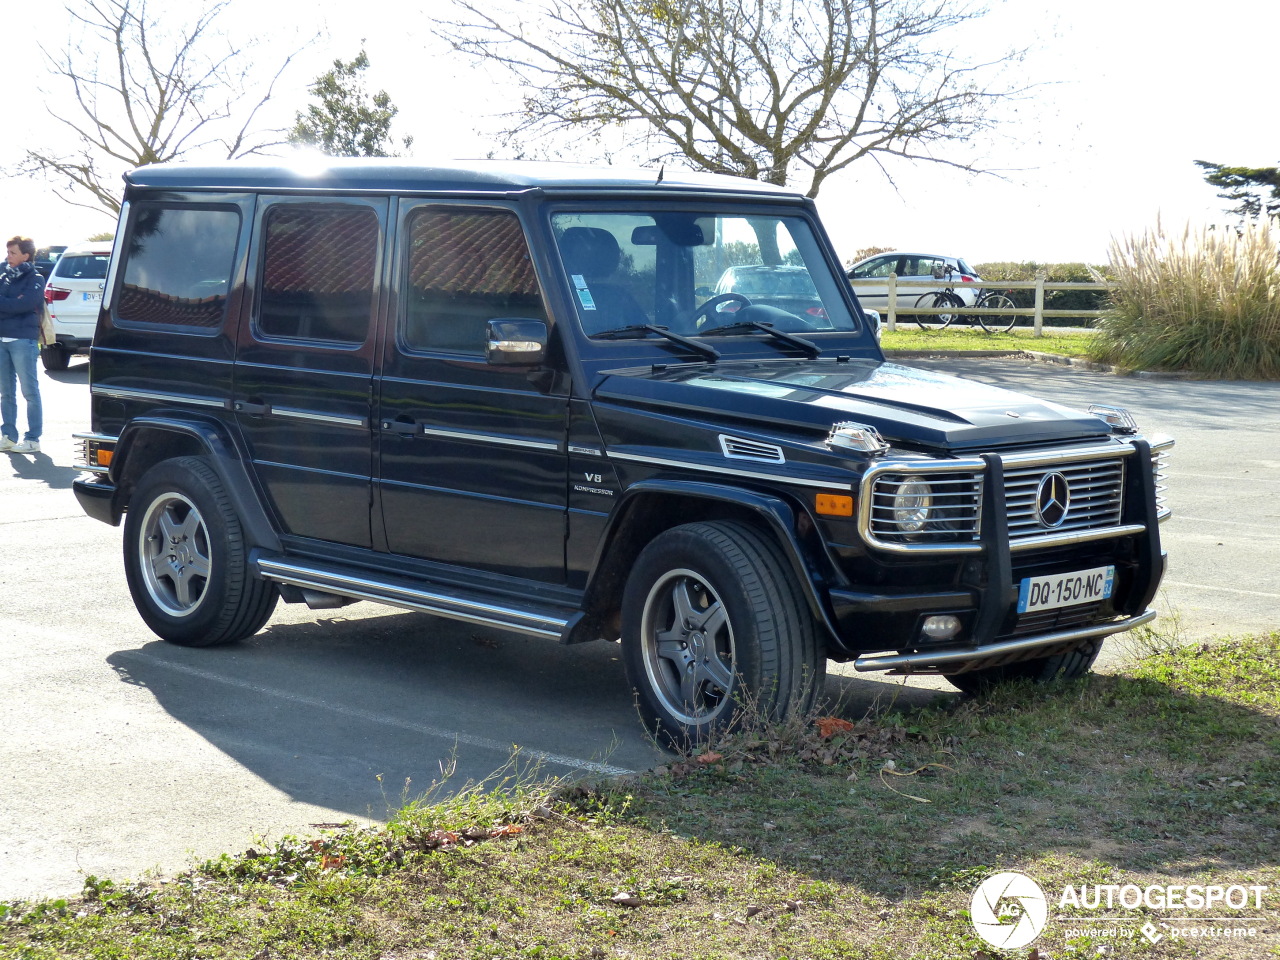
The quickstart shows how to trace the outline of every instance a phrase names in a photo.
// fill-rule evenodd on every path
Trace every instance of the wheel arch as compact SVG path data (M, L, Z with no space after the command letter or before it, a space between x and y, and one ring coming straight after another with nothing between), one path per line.
M653 479L632 484L612 514L602 536L582 602L584 615L575 626L569 642L616 636L620 622L622 595L628 574L643 548L663 531L695 521L740 520L761 529L779 543L806 598L812 616L834 640L839 633L820 586L837 576L815 527L802 507L778 495L709 482Z
M242 529L251 546L277 551L281 549L278 535L259 499L243 459L221 425L200 420L154 416L136 418L128 423L120 435L111 464L110 477L115 487L113 514L118 523L139 481L153 466L165 460L183 456L200 456L206 458L222 483L239 517Z

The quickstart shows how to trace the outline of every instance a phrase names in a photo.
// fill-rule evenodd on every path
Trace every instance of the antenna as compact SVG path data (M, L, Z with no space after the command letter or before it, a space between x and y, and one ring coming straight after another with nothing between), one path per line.
M660 168L656 183L661 183L663 180L665 168L665 164L661 164Z

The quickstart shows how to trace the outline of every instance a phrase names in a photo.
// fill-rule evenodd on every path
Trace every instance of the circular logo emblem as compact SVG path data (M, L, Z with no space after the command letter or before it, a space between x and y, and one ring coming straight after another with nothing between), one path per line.
M983 881L974 893L971 902L971 922L979 937L991 946L1002 949L1017 949L1029 944L1039 936L1048 919L1048 904L1042 889L1036 881L1019 872L1001 872Z
M1055 472L1044 475L1037 488L1035 507L1036 518L1044 528L1057 528L1065 521L1070 507L1070 489L1066 478L1062 473Z

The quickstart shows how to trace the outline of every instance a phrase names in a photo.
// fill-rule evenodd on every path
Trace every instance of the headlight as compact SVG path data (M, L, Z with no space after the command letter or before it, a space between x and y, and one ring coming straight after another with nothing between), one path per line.
M892 508L893 519L899 530L905 534L917 534L924 530L932 515L934 498L931 486L918 476L912 476L904 479L899 485L893 497Z

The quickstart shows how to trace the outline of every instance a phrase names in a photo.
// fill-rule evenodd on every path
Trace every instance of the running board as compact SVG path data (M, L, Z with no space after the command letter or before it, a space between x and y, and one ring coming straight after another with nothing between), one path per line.
M257 574L263 579L300 588L422 612L477 625L493 627L565 642L571 627L581 615L578 610L547 604L531 604L518 607L498 601L483 593L455 588L425 589L420 582L389 575L379 576L321 562L301 562L276 556L262 556L255 560Z
M1142 614L1126 619L1091 626L1044 634L1028 638L999 642L977 647L898 654L874 654L858 657L854 662L855 669L860 672L885 670L896 674L942 672L947 668L963 665L977 667L1016 662L1041 656L1048 656L1060 651L1053 648L1069 647L1082 641L1125 631L1156 619L1157 611L1149 609Z

